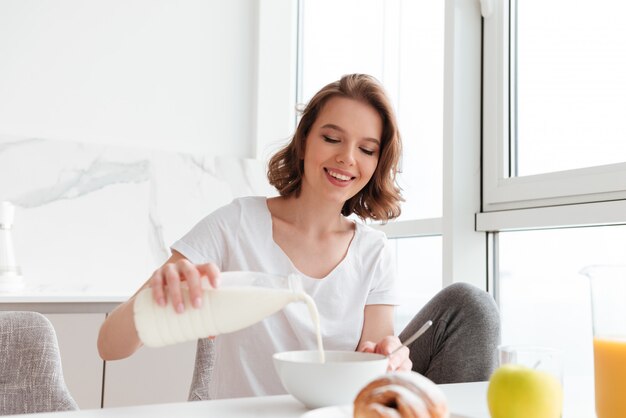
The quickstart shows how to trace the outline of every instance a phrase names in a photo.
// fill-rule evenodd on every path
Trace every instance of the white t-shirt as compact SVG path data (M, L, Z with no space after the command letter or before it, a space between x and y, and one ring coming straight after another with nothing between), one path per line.
M299 272L285 253L273 240L271 215L265 197L246 197L237 199L207 216L171 247L196 264L213 262L223 271L256 271L286 277L294 272L302 276L304 291L313 298L319 311L324 348L328 350L355 350L360 339L364 317L364 306L370 304L398 304L394 291L395 267L385 234L356 221L354 236L344 259L323 279L311 278ZM283 351L317 349L315 330L305 303L291 303L283 309L254 325L236 332L221 335L216 338L216 360L209 388L210 399L281 394L286 393L274 369L272 354Z

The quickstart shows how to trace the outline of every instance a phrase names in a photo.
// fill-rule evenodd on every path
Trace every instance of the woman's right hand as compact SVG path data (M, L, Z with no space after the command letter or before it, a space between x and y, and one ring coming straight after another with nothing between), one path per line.
M170 299L176 311L180 312L184 311L184 307L181 290L181 283L186 281L193 306L200 307L202 303L202 282L207 280L211 286L217 287L219 272L218 267L213 263L195 265L188 260L180 253L173 251L171 257L158 269L154 272L133 297L118 306L108 314L100 329L98 336L98 350L102 360L115 360L125 358L133 354L142 344L138 336L134 321L134 301L139 291L151 286L154 300L160 305L165 305Z
M194 264L179 253L174 253L167 262L153 273L148 283L152 290L153 297L157 304L161 306L165 306L169 300L177 313L182 313L185 309L182 296L181 287L181 282L186 282L189 292L189 296L193 307L198 308L202 307L202 282L208 279L209 284L213 287L217 287L218 283L218 277L220 272L217 266L213 263L201 264Z

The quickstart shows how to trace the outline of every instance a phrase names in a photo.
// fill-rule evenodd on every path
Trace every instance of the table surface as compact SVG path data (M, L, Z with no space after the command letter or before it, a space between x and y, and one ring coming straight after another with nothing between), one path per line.
M62 412L19 415L23 418L114 418L131 416L135 418L154 418L178 416L189 418L225 417L232 418L251 418L255 417L280 418L298 418L310 411L290 395L279 395L251 398L245 398L161 404ZM485 397L487 382L440 385L448 399L451 410L455 414L450 418L489 418ZM332 418L351 418L351 416L344 417L340 415Z
M280 418L299 418L311 411L290 395L280 395L251 398L226 399L221 400L144 405L137 406L37 414L19 415L23 418L115 418L130 416L140 418L168 418L175 416L190 418L224 417L231 418L251 418L255 417ZM440 385L447 398L452 414L451 418L489 418L486 397L488 382L448 384ZM594 409L592 383L587 379L579 380L573 379L564 385L565 394L563 418L589 418L595 416ZM351 415L339 414L317 414L313 417L309 414L306 418L351 418Z

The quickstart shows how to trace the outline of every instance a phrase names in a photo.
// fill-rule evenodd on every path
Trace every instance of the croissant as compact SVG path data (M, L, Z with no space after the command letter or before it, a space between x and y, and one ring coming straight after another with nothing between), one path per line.
M445 396L439 387L426 377L414 372L392 372L384 375L372 381L359 392L354 401L353 418L449 418L449 411Z

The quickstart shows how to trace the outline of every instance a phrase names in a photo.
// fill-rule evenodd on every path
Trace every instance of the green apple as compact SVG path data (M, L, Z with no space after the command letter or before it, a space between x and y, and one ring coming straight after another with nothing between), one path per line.
M492 418L560 418L562 411L562 400L563 396L561 384L557 378L546 372L515 364L505 364L497 369L492 375L489 382L487 394L488 407Z

